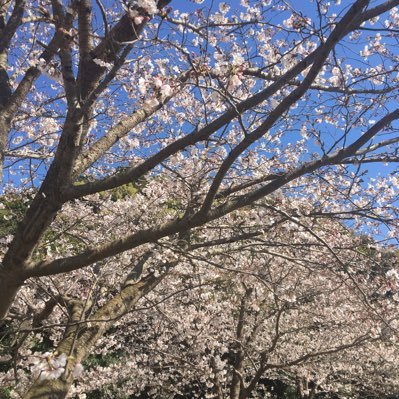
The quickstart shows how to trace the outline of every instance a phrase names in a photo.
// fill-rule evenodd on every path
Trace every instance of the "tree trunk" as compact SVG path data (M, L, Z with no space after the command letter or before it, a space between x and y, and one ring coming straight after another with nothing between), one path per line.
M68 392L73 380L65 380L58 379L54 380L37 380L34 384L25 395L23 399L61 399L65 398Z
M68 357L67 363L64 374L58 379L54 380L45 380L37 379L23 397L23 399L61 399L65 398L74 379L73 372L76 364L83 362L91 353L97 342L107 331L114 324L115 320L121 317L129 311L131 311L139 300L159 284L167 274L167 272L162 275L157 277L152 274L148 275L138 282L124 287L121 292L104 305L88 319L86 324L73 324L67 329L63 339L57 347L56 352L60 354L65 353ZM174 264L169 264L168 268L174 266Z

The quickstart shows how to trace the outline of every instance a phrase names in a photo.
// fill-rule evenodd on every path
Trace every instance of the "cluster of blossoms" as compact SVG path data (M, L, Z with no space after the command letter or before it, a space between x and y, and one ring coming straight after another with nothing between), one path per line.
M31 360L33 365L31 369L32 374L37 378L44 380L48 380L57 379L64 373L67 360L67 355L64 353L58 355L55 353L46 352L39 357L35 357Z
M135 0L127 2L128 5L124 7L130 17L136 25L140 25L149 21L149 17L158 13L157 0ZM144 10L145 15L142 14Z
M46 352L42 354L36 354L29 357L32 365L30 370L33 376L42 380L49 380L58 379L65 371L65 367L68 360L68 356L64 353L59 354L56 352L52 353ZM77 378L81 376L84 370L81 363L76 363L72 372L74 378Z
M157 1L155 0L137 0L137 6L144 9L149 15L154 15L158 12Z
M124 10L114 1L93 2L93 8L83 9L81 2L9 1L5 12L7 51L0 54L10 64L0 70L0 162L5 156L4 179L8 184L0 200L0 309L5 318L0 324L0 383L16 397L29 388L43 390L50 379L65 385L75 360L63 351L84 360L86 378L64 387L80 397L97 390L103 397L149 396L154 397L265 397L270 379L299 388L303 396L313 396L312 387L350 397L379 393L381 397L398 394L398 253L388 244L399 235L399 180L396 165L399 151L397 102L399 59L397 49L399 12L389 0L373 2L355 18L365 18L360 29L340 23L355 0L338 8L340 1L310 1L302 10L292 2L265 0L171 2L171 7L158 13L158 7L168 1L142 0L126 1ZM72 347L66 338L71 328L76 331ZM376 244L372 237L386 238L385 247ZM72 372L75 378L84 371L79 363ZM61 36L63 45L59 55L55 48ZM378 162L391 165L372 170ZM3 95L6 90L15 92L11 98ZM19 25L12 22L23 13Z

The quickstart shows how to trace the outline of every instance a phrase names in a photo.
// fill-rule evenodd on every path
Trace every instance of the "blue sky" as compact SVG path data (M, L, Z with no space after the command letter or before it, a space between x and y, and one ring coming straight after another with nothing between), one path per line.
M186 12L191 12L200 9L212 6L215 11L219 8L220 1L205 0L201 5L190 1L183 1L173 0L171 3L171 7ZM291 1L290 3L296 10L301 12L306 16L314 17L316 14L316 1L306 0L308 1ZM396 165L385 166L382 164L371 164L366 166L369 172L369 176L377 176L381 171L384 175L389 171L393 171ZM349 6L354 3L353 1L343 0L341 5L333 5L332 10L336 10L337 13L342 13ZM236 7L239 11L242 10L239 0L235 0L228 2L231 7L231 13L233 13ZM293 133L284 138L283 144L287 144L289 142L294 142L300 137ZM287 18L290 14L286 13L277 16L273 21L275 24L282 23L283 19ZM367 60L360 61L363 63L373 65L379 61L375 57L371 57ZM360 52L364 45L364 41L357 46L352 44L352 51ZM103 2L105 6L115 6L115 2L112 0L104 0ZM48 84L47 78L41 78L38 82L42 84ZM322 128L327 132L333 128L331 126L323 125ZM392 109L396 105L393 103L386 105L388 109ZM380 3L380 1L371 1L372 5ZM101 18L98 13L97 18L101 26ZM342 46L339 51L346 51ZM315 145L314 150L319 152L319 150ZM298 123L298 131L300 126L301 122L300 120ZM334 0L329 0L333 4ZM9 180L13 180L12 175ZM98 11L97 6L94 8Z

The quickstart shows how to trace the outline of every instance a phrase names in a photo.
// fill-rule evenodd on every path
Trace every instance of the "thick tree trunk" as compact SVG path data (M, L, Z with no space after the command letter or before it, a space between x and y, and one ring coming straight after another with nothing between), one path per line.
M65 398L69 390L72 381L66 380L56 379L58 380L38 380L29 390L24 397L24 399L61 399Z
M20 224L0 267L0 320L5 317L19 289L23 284L26 279L30 277L29 272L29 265L28 261L42 235L50 224L61 207L61 204L44 197L41 191L39 192L28 211L24 219Z
M10 126L5 119L0 116L0 184L3 180L3 167L5 155L7 140L8 135L1 132L8 132ZM1 96L0 102L1 101L5 101L5 96ZM0 89L0 93L2 89L2 87L1 86ZM1 109L1 104L0 107Z
M238 316L236 331L236 346L233 376L230 391L230 399L245 399L246 395L246 391L243 385L243 381L241 373L242 372L245 355L243 348L244 331L246 312L246 307L247 301L253 291L252 288L245 288L245 293L241 300L239 318Z
M17 276L14 276L1 269L1 264L0 266L0 320L7 314L8 310L12 303L19 289L23 283L23 280Z
M114 321L133 309L137 302L145 295L156 287L163 279L167 273L157 277L152 274L148 275L138 282L125 286L118 295L113 298L96 312L91 317L83 327L79 324L72 324L66 331L63 339L55 350L60 354L64 353L68 355L68 359L64 374L58 380L45 380L37 379L26 393L23 399L61 399L65 398L74 380L73 371L77 363L81 363L91 354L93 349L98 341L114 323ZM171 264L165 267L168 268L173 266L176 264ZM89 320L93 320L91 324Z

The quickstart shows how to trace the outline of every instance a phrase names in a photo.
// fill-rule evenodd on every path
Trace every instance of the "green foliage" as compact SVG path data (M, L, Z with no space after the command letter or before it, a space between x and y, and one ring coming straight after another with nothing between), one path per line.
M99 193L100 198L106 198L111 194L111 200L115 202L119 200L124 199L127 197L134 197L147 183L146 178L140 178L138 181L132 182L126 184L104 192ZM90 182L86 178L81 178L73 184L77 186ZM122 172L128 168L117 168L117 172Z
M119 200L124 199L127 197L134 197L140 189L137 186L132 183L129 183L111 190L111 197L112 201L116 201L115 202Z
M29 205L31 199L28 197L28 201L24 201L22 196L2 196L0 199L0 238L15 233L18 223L23 217Z
M53 345L54 347L54 342L46 335L48 334L43 334L43 338L44 339L40 340L36 337L32 337L32 343L31 350L34 352L40 352L44 353L45 352L52 351Z
M11 391L12 391L11 387L0 387L0 399L7 399L11 398Z
M122 351L118 351L114 352L111 352L104 355L98 354L90 355L86 360L84 363L84 367L88 369L96 367L107 367L113 364L115 364L122 361L123 353Z
M285 399L297 399L297 397L296 388L292 386L287 386L284 393Z

